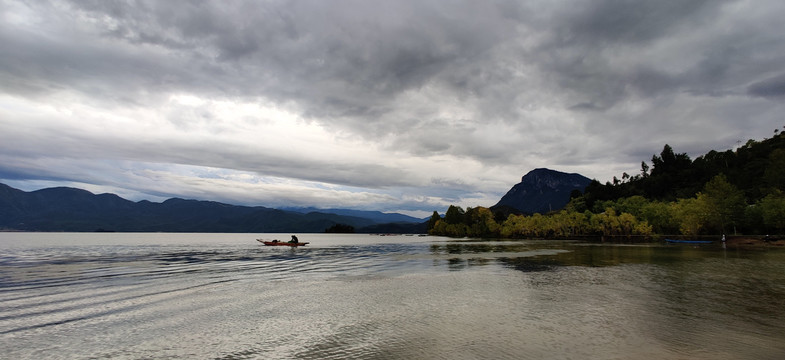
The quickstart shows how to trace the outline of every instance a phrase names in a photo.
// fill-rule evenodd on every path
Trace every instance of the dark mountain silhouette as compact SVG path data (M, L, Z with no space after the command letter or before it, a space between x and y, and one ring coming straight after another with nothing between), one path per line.
M369 226L379 227L381 221L377 218L336 214L323 211L295 212L263 207L236 206L217 202L173 198L160 203L145 201L133 202L112 194L94 194L86 190L64 187L50 188L29 192L16 189L0 183L0 229L28 231L69 231L180 232L321 232L337 224L349 225L361 232L373 232L363 230ZM401 225L412 232L418 229L416 221Z
M384 224L389 223L408 223L415 222L419 223L427 220L427 218L421 219L397 213L385 213L378 211L369 211L346 209L321 209L310 207L304 208L290 207L285 208L280 208L283 210L303 213L316 212L321 212L347 216L359 217L372 220L376 223Z
M543 214L552 211L560 210L569 202L571 193L575 190L583 191L590 183L591 179L576 173L569 174L544 168L539 168L531 171L522 177L521 182L513 186L501 199L497 204L491 207L494 211L501 209L510 208L526 214L539 213Z

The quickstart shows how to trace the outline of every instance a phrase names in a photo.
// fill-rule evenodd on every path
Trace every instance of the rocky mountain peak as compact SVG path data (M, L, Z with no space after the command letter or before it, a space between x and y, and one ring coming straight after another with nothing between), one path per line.
M521 178L521 182L512 187L494 207L508 206L525 213L544 213L561 209L569 202L571 192L576 189L582 191L592 180L580 174L561 172L545 168L538 168L529 172Z

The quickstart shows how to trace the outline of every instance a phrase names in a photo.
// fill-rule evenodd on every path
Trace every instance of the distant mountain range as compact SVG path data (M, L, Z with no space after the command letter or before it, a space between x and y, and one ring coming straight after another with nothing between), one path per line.
M173 198L160 203L145 201L133 202L112 194L95 194L82 189L59 187L26 192L0 183L0 230L89 232L98 231L141 232L253 232L264 233L287 232L322 232L336 224L351 225L358 232L372 232L420 233L425 232L426 224L424 220L403 215L340 209L324 210L312 209L284 210L262 207L239 206L210 201L202 201Z
M113 194L94 194L85 190L66 187L58 187L26 192L0 183L0 230L89 232L98 231L141 232L232 232L255 233L299 232L320 233L337 224L350 225L359 233L424 233L427 229L427 219L419 219L401 214L341 209L291 208L276 209L258 206L239 206L210 201L189 200L174 198L158 203L147 201L132 202ZM533 170L522 177L521 183L515 185L490 209L509 212L544 213L562 208L568 203L572 190L583 191L591 180L579 174L570 174L542 168Z
M577 190L583 192L592 180L579 174L561 172L544 168L539 168L531 171L522 177L521 182L513 186L491 209L511 208L527 214L539 213L543 214L561 209L569 202L572 191Z
M378 211L368 211L345 209L337 209L333 208L329 209L320 209L312 207L284 207L279 210L291 211L301 213L309 213L313 212L328 213L339 215L363 218L372 220L377 223L423 222L428 220L428 218L422 219L417 218L397 213L385 213Z

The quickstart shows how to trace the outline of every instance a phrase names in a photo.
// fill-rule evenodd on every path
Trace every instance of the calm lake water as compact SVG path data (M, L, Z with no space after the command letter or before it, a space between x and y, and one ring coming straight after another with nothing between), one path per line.
M289 234L234 234L0 233L0 354L7 359L562 359L785 359L785 249L724 249L718 246L646 245L604 245L565 241L491 241L434 237L298 234L311 245L297 249L261 246L255 238L288 240Z

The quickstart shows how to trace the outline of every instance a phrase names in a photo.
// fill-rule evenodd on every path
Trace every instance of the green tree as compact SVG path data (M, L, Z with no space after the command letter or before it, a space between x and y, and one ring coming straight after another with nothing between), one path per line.
M458 223L456 224L447 224L445 231L445 235L453 237L464 237L468 235L468 229L465 223Z
M521 215L512 214L502 223L501 230L501 236L508 238L521 238L526 236L526 221L525 216Z
M732 225L734 230L738 220L742 218L746 204L744 194L733 185L729 183L725 175L720 174L705 184L703 193L706 207L706 225L712 229L719 232L725 233L728 227Z
M527 217L528 222L529 236L532 237L542 238L548 235L548 221L547 217L535 212L531 217Z
M593 216L591 220L596 230L605 236L622 236L629 237L633 235L650 235L652 232L652 227L645 221L640 221L633 215L629 213L625 213L617 214L612 208L608 208L605 212Z
M785 149L779 149L773 150L769 156L769 161L764 173L764 180L766 184L772 191L776 190L785 191Z
M436 222L433 228L428 231L429 235L442 235L446 236L447 234L447 226L448 224L442 219L437 221Z
M498 236L500 232L500 225L495 221L494 216L490 209L483 207L477 207L468 209L465 214L466 222L468 229L468 236L487 237L493 237Z
M632 214L636 217L641 217L643 210L650 202L644 197L639 195L635 195L630 197L621 199L616 202L617 203L614 207L617 212L626 212Z
M680 222L677 217L673 215L673 206L666 202L654 201L643 206L640 210L640 217L648 222L653 228L653 232L660 234L674 234L679 232Z
M704 227L706 222L707 207L704 194L698 194L697 198L680 199L676 202L672 203L672 212L676 218L680 219L679 224L680 232L685 235L692 236L698 235Z
M592 225L597 232L605 236L609 236L616 235L620 234L621 230L621 225L614 209L612 208L607 208L604 212L594 215L591 220Z
M764 197L758 204L764 225L768 229L775 231L779 234L783 234L785 231L785 195L780 190Z
M661 152L660 156L653 156L652 159L653 167L650 172L652 176L658 175L673 174L685 169L689 168L692 162L688 155L685 153L676 154L670 145L666 144Z
M445 215L444 220L447 224L457 224L465 222L465 212L462 208L458 206L450 205Z
M431 217L428 222L427 229L430 232L435 226L438 221L441 220L441 216L439 215L437 211L434 211Z

